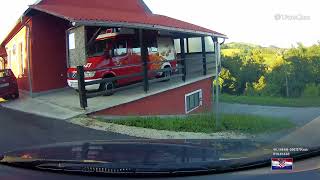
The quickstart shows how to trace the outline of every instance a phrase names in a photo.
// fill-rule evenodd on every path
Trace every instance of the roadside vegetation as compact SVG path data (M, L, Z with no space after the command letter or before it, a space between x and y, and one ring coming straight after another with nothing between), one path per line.
M219 82L221 93L226 95L222 96L222 101L243 103L250 104L274 105L285 106L320 106L320 43L309 47L299 44L295 47L286 49L275 47L263 47L255 45L242 43L230 43L222 46L222 68ZM233 97L227 95L232 95Z
M192 115L184 117L168 117L164 118L156 117L133 117L125 119L113 120L97 119L100 121L118 124L122 125L140 127L161 130L166 130L180 132L191 132L208 133L212 133L224 131L231 131L243 133L255 134L262 133L279 131L285 129L290 129L296 126L286 118L279 118L267 117L251 115L229 114L224 114L220 115L220 120L219 126L216 125L215 118L215 114L211 113L207 114Z

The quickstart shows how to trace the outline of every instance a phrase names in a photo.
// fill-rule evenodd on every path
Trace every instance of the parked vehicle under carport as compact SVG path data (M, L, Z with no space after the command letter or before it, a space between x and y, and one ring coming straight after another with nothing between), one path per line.
M137 76L135 74L143 72L143 64L141 61L141 54L138 34L133 29L123 28L111 28L103 30L100 28L95 36L91 37L92 41L88 43L88 57L84 66L85 74L84 73L85 82L89 82L99 80L106 78L116 78L120 76L128 76L132 75L132 77L122 78L115 81L96 84L86 86L86 90L95 91L97 90L102 91L106 91L107 96L113 94L108 92L119 86L129 85L143 80L143 75ZM147 59L148 63L147 67L149 71L166 70L168 71L162 71L150 73L148 75L149 79L167 77L169 81L171 74L178 72L177 66L176 51L174 48L174 39L166 36L159 36L157 31L147 32L147 39L146 44L148 48L148 57ZM68 85L78 91L77 69L76 67L68 67Z

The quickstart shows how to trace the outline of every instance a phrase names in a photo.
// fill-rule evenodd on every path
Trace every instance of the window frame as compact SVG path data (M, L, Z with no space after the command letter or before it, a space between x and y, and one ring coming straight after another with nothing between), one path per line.
M190 37L188 38L184 38L185 52L187 54L201 54L202 52L202 46L201 37ZM215 45L210 36L206 36L205 38L206 52L208 54L215 54L216 52L216 50ZM177 54L179 54L181 53L180 44L180 39L173 39L174 43L174 46ZM199 48L199 50L197 51L193 51L192 48L194 48L190 45L192 45L190 41L192 41L189 39L195 39L199 40L197 48ZM208 46L209 41L208 43L207 39L208 40L212 42L213 42L212 46ZM212 51L210 50L211 48L212 50Z
M187 94L185 94L185 113L187 114L197 109L203 105L203 94L202 89L197 89L199 90L196 90ZM199 105L194 107L189 110L188 109L188 97L189 97L196 94L199 93Z

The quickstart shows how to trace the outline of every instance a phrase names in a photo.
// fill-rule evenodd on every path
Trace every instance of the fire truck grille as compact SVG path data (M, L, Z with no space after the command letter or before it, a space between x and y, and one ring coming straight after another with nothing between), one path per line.
M72 73L68 73L68 78L75 79L77 79L77 73L75 72L70 72Z

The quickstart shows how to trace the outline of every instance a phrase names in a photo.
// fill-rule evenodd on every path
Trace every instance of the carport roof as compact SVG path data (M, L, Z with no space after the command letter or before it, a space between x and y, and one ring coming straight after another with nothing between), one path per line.
M122 27L143 28L152 29L167 30L190 33L194 34L211 35L226 38L224 34L199 26L162 15L153 14L148 7L144 4L143 0L94 0L90 1L86 0L43 0L38 3L30 6L30 10L33 9L40 11L62 18L80 25L101 25L99 26L108 25Z

